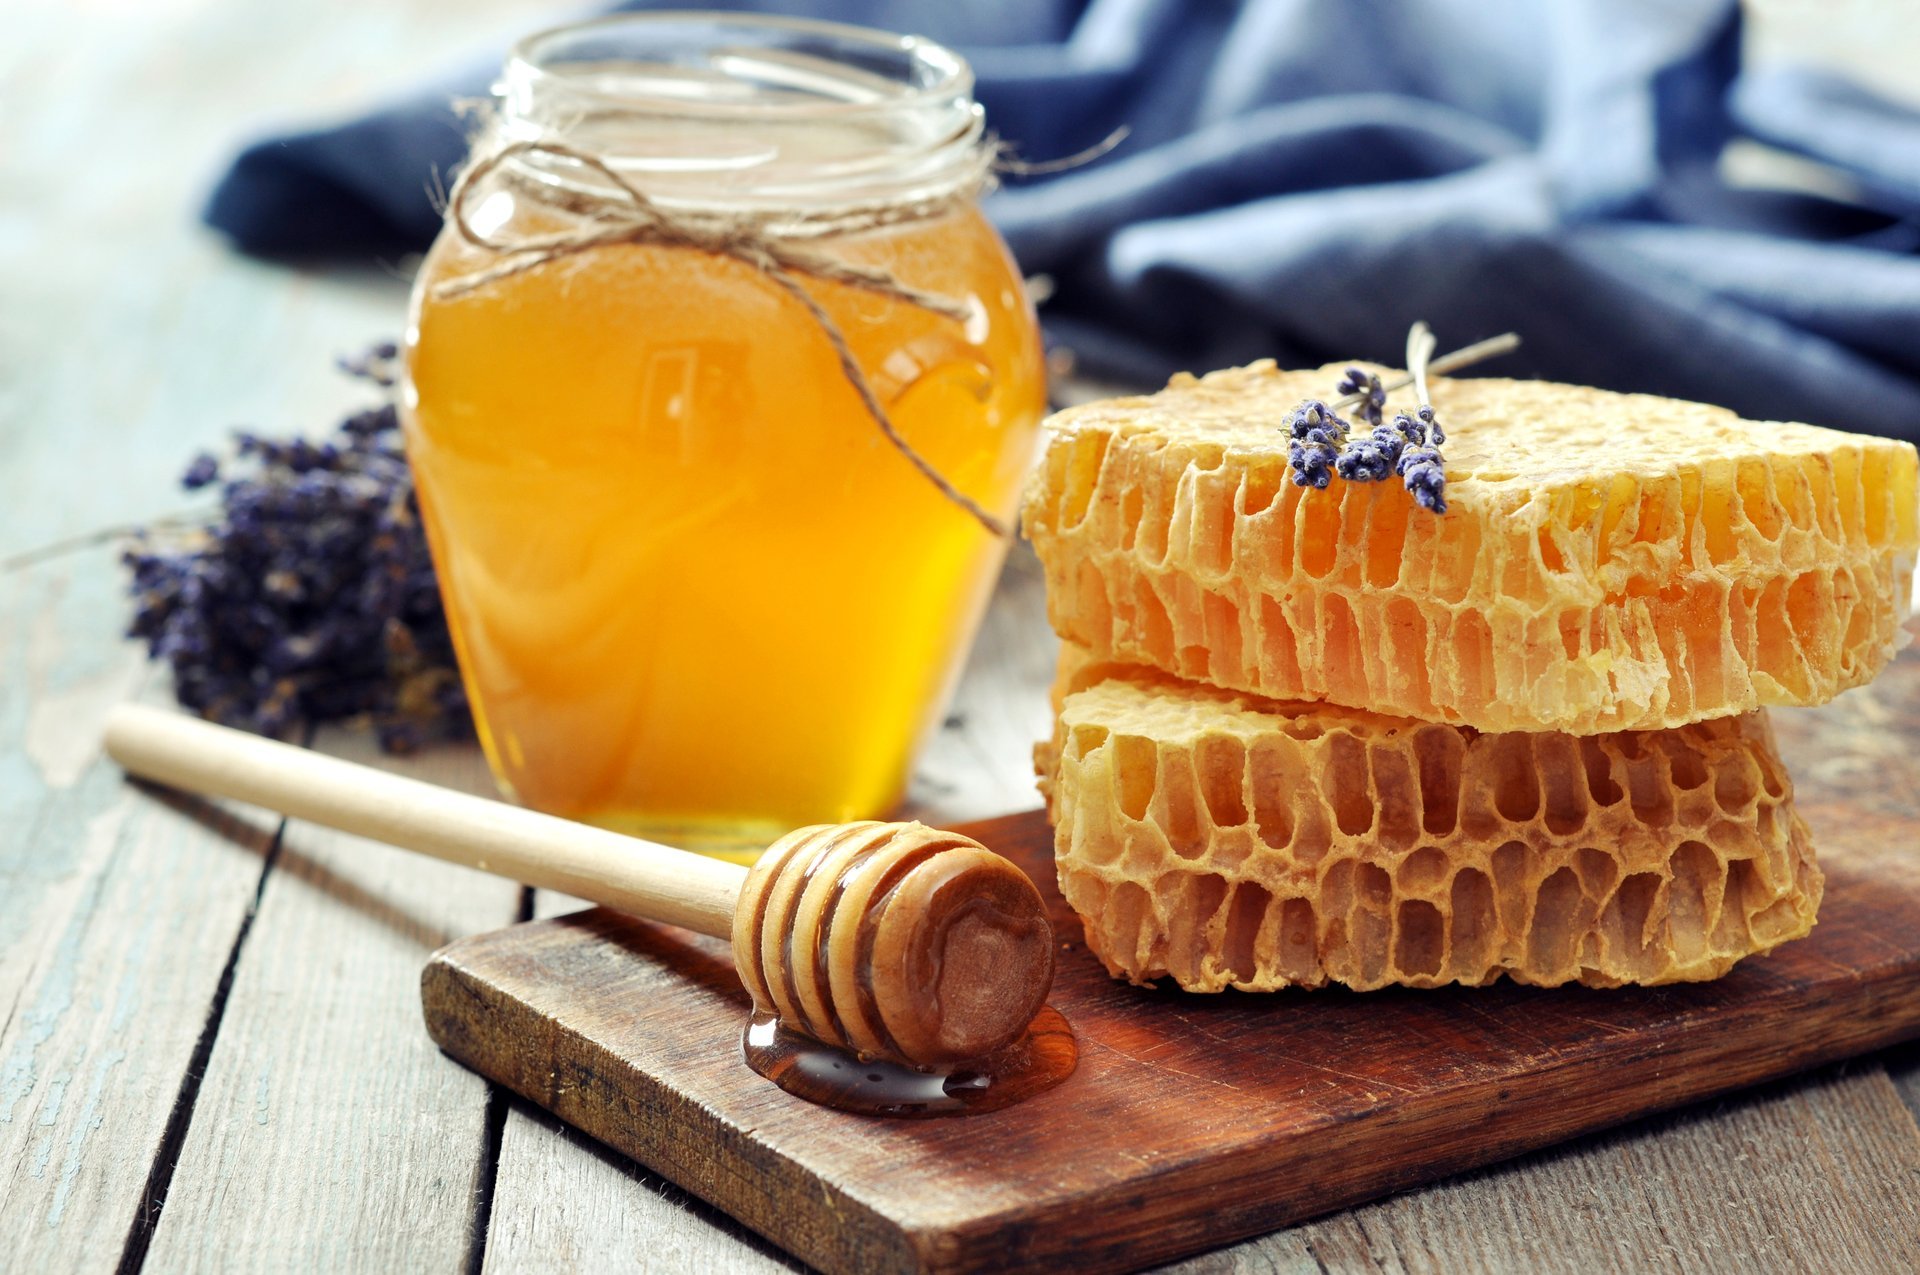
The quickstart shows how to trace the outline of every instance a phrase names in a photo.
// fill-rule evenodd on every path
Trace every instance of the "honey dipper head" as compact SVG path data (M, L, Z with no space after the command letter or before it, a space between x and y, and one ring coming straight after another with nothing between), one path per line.
M946 1066L984 1057L1016 1041L1043 1005L1052 980L1053 939L1043 900L1032 882L1013 864L967 837L919 825L870 822L802 828L778 840L758 861L741 893L732 930L736 965L758 1008L831 1045L920 1067Z

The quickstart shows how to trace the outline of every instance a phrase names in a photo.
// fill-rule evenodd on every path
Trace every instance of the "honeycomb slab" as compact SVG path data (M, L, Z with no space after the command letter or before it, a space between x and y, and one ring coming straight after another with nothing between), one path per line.
M1158 395L1093 402L1055 415L1048 455L1027 493L1024 525L1045 567L1050 616L1058 632L1093 655L1280 700L1314 700L1489 731L1607 732L1667 728L1771 705L1813 705L1872 678L1891 657L1910 596L1916 544L1916 454L1912 445L1798 424L1748 421L1718 407L1548 383L1485 379L1436 381L1432 400L1447 431L1448 514L1420 510L1398 483L1336 483L1321 491L1288 480L1286 417L1303 398L1329 398L1345 364L1285 373L1266 362L1197 378L1179 375Z
M1528 984L1610 986L1715 979L1740 959L1809 933L1823 882L1763 711L1662 730L1589 735L1483 732L1327 705L1278 703L1138 672L1075 688L1067 677L1056 744L1044 746L1062 892L1084 922L1088 945L1114 975L1141 983L1168 978L1186 990L1478 985L1506 977ZM1100 675L1082 662L1080 680Z

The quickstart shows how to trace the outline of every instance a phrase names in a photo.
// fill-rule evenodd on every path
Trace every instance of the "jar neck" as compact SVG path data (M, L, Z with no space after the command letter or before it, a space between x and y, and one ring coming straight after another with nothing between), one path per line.
M971 195L989 172L983 113L972 97L972 73L963 58L929 41L836 24L762 16L666 13L618 16L547 31L515 46L497 86L496 144L547 140L597 156L650 198L668 205L742 211L935 203ZM606 180L565 161L537 155L515 160L525 179L590 195Z

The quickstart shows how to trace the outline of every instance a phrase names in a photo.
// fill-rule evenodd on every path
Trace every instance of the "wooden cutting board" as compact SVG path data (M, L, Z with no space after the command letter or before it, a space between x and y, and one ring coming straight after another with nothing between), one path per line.
M738 1051L747 1005L723 943L597 910L460 940L435 955L422 978L428 1030L447 1053L673 1180L809 1262L831 1271L1123 1270L1194 1252L1640 1116L1920 1034L1920 659L1903 657L1878 684L1821 710L1777 713L1775 720L1830 882L1816 932L1711 984L1608 991L1517 988L1199 996L1134 988L1110 980L1082 946L1079 925L1052 889L1049 831L1038 812L972 825L966 830L1020 862L1050 894L1064 945L1053 999L1080 1034L1080 1070L1060 1087L1011 1110L954 1119L902 1122L843 1115L793 1099L747 1070Z

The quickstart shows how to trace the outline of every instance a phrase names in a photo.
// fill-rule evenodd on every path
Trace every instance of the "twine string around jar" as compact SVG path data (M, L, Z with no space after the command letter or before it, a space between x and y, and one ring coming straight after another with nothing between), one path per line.
M971 198L989 171L983 163L979 177L935 198L837 209L822 218L795 209L732 215L667 209L641 191L597 154L550 139L527 139L480 151L462 172L448 196L448 217L466 243L498 255L496 264L434 284L435 299L456 298L505 279L581 253L617 244L679 247L736 260L764 275L806 308L834 350L846 379L886 440L943 495L998 538L1009 534L1005 525L950 482L895 427L837 323L801 282L802 277L842 284L963 322L970 316L967 307L947 297L906 285L888 271L845 262L807 245L807 238L858 231L933 216ZM487 235L474 224L467 205L482 182L511 160L541 154L587 167L610 183L613 191L572 201L586 218L577 230L513 237Z

